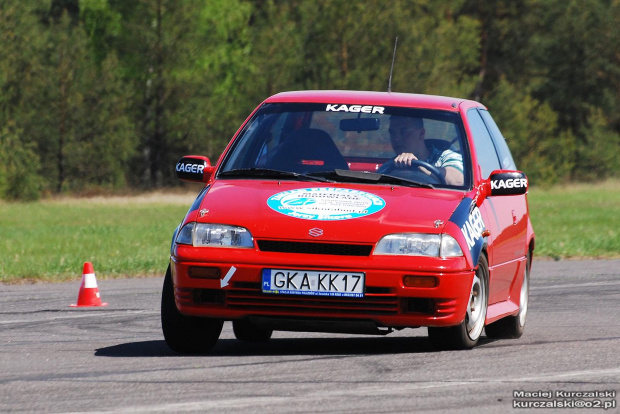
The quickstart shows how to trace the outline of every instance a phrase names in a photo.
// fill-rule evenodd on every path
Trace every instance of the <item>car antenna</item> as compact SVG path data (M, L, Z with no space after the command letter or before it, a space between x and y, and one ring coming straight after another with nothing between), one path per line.
M395 39L395 43L394 47L392 63L390 71L390 74L388 84L388 88L387 92L391 92L392 77L394 66L396 52L398 40L398 35Z

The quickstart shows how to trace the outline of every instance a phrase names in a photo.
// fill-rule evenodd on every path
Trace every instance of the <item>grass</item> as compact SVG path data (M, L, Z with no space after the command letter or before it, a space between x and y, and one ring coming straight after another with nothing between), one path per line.
M176 196L153 194L147 197L102 198L82 199L64 199L34 203L0 204L0 233L3 237L0 243L0 282L59 281L80 278L84 262L92 262L97 277L144 276L165 273L172 232L184 216L194 197L190 195Z
M161 275L166 269L172 232L187 211L195 194L167 194L155 193L147 196L96 198L68 198L30 203L0 203L0 282L11 283L38 281L61 281L81 278L83 262L89 261L93 263L98 278ZM529 195L530 212L536 235L536 257L563 258L620 258L620 182L608 182L595 185L582 184L548 189L532 188Z
M530 214L536 234L536 256L558 259L567 258L620 258L620 182L611 181L597 184L576 184L547 189L532 188L529 194Z

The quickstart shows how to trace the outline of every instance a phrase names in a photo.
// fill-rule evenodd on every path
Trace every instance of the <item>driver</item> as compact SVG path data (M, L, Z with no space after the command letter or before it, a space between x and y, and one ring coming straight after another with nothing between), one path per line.
M425 141L425 128L424 130L422 119L417 118L397 116L393 115L390 119L389 131L391 144L397 156L393 160L395 168L407 168L411 167L411 160L417 160L426 162L438 168L448 185L462 186L464 182L463 171L463 162L462 155L450 149L441 150L431 145ZM431 176L431 172L423 167L419 167L421 171Z

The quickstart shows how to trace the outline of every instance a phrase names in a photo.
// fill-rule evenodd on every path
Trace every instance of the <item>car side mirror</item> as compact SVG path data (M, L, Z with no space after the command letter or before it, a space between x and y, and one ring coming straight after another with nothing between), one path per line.
M491 196L512 195L519 195L524 194L527 192L529 184L527 177L523 172L519 171L496 170L491 173L487 182L488 188L488 192Z
M189 155L181 158L175 166L177 178L184 181L197 182L201 182L205 183L209 181L215 169L211 164L209 158L203 156Z

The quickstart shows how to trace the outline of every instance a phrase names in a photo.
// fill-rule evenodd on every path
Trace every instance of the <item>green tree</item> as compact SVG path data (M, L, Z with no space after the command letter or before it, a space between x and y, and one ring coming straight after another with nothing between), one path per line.
M620 119L617 108L620 103L620 64L620 36L618 32L620 25L620 2L604 0L564 1L553 0L542 2L530 0L534 33L528 49L533 67L529 72L533 75L530 83L533 96L547 101L558 114L559 125L577 137L579 143L575 148L575 163L572 174L573 178L591 176L593 154L603 154L609 151L617 152L617 140L606 132L602 137L591 133L603 132L600 121L615 127L616 133L620 133ZM608 175L603 173L600 178Z
M525 91L501 78L494 91L490 95L487 105L501 129L511 149L518 168L526 172L531 182L535 184L549 185L559 182L568 180L575 163L576 144L574 135L569 131L562 129L558 121L558 115L553 110L548 103L538 101Z
M90 50L99 66L114 49L115 44L118 40L122 31L122 15L117 11L112 9L108 0L80 0L79 14L85 31L88 34Z
M83 99L81 107L77 109L80 121L75 135L65 149L67 157L67 175L70 188L77 190L92 187L101 187L117 189L127 186L128 162L135 152L137 142L133 125L128 115L129 98L130 94L127 87L121 80L116 55L111 51L102 63L100 68L93 66L84 74Z
M580 180L597 181L609 177L620 177L620 139L620 134L614 130L613 126L601 108L592 108L587 124L584 128L582 135L588 139L579 141L577 151L580 158L579 162L580 168L575 173L575 178Z
M65 12L61 17L49 20L47 35L47 48L45 55L45 65L39 79L41 91L41 99L37 100L38 117L34 118L26 131L37 140L39 153L47 155L41 161L48 188L53 191L60 192L66 187L68 178L67 172L72 159L66 149L71 147L85 128L89 128L81 115L88 111L84 106L84 96L87 87L85 77L89 75L92 62L88 59L86 35L79 25L73 23L69 15Z
M23 135L21 130L17 129L13 122L0 126L0 199L17 200L35 200L39 198L40 194L41 179L36 170L38 165L39 160L31 143L24 143L22 139Z
M174 0L49 0L3 0L0 9L0 198L30 198L42 191L80 191L93 187L120 188L126 186L155 187L176 183L171 167L183 153L203 153L215 161L247 114L265 97L287 89L329 89L386 90L395 38L399 37L392 91L471 97L488 105L510 143L519 164L536 183L553 183L570 179L595 179L619 175L616 156L620 126L620 24L620 0L458 0L447 2L428 0L356 0Z
M252 55L252 34L249 26L253 8L249 2L241 0L214 0L200 5L192 18L192 23L185 26L185 36L193 40L193 49L186 48L182 49L172 73L177 91L176 113L173 117L174 133L173 138L184 145L191 152L195 151L208 155L215 162L223 149L246 116L265 96L261 93L263 80L266 74L258 69ZM167 167L170 172L174 161L170 160ZM177 160L182 150L176 150Z
M206 127L204 123L205 100L203 50L209 47L209 41L204 41L197 31L204 2L197 0L143 0L138 2L110 1L104 15L109 22L116 22L116 16L121 16L120 32L107 28L100 38L112 44L124 72L124 78L134 92L130 113L136 128L138 139L135 156L131 163L134 174L131 184L143 187L156 187L173 183L172 167L180 155L197 141L197 131L204 140Z
M247 89L247 93L251 94L248 99L250 104L256 104L266 97L282 91L300 89L304 86L300 76L304 69L304 43L306 35L301 22L304 16L304 10L300 9L301 1L293 1L259 0L253 2L253 8L247 20L248 30L246 42L251 45L250 52L252 87ZM239 24L245 24L240 18Z
M393 91L403 92L428 93L462 96L473 88L475 77L470 74L476 67L478 52L476 41L478 22L466 16L457 17L453 12L461 2L449 3L426 1L396 1L386 2L375 0L356 2L339 0L322 2L304 1L299 4L299 33L303 38L303 70L298 74L301 87L309 89L353 89L387 91L395 37L399 38L393 81Z
M554 182L560 179L591 177L593 157L605 165L603 153L617 153L613 130L620 132L620 116L616 109L620 103L620 42L620 1L598 0L573 1L545 0L495 1L467 0L460 11L480 21L480 39L481 53L479 82L473 95L474 99L500 104L499 97L508 98L503 105L517 106L533 116L531 109L538 107L536 117L549 116L548 135L541 135L544 129L522 130L517 128L536 128L537 122L520 123L506 118L507 135L529 134L538 138L534 142L526 140L521 143L531 146L516 149L537 178L545 182ZM555 147L561 148L562 160L571 160L561 167L547 155L534 153ZM506 82L518 93L511 97L499 92L506 89ZM601 173L598 177L603 179L612 169L596 169ZM566 155L566 148L570 148L575 153ZM600 129L608 124L612 129ZM511 112L500 106L500 111ZM570 166L568 175L565 166Z
M575 133L579 133L582 126L587 124L591 106L599 106L604 100L605 91L613 78L617 85L618 67L612 63L618 63L617 51L620 47L617 34L618 28L618 4L612 5L608 0L550 0L543 2L531 0L538 17L528 52L531 56L536 67L540 68L537 79L534 79L533 92L537 97L544 97L560 115L560 122L568 127Z
M512 83L520 83L527 80L527 76L523 77L527 58L526 49L531 36L527 23L528 9L524 0L496 0L492 1L478 0L467 0L454 12L459 16L467 16L478 23L477 38L472 41L471 45L475 45L479 50L479 62L476 69L477 79L476 87L468 96L478 101L484 101L493 91L502 78Z
M135 150L133 127L127 112L130 90L121 82L121 74L115 54L111 53L98 65L89 47L89 39L80 22L72 19L67 12L58 17L46 20L46 47L42 54L43 62L36 79L39 95L33 102L35 114L24 128L24 134L33 138L37 144L37 151L41 160L41 170L46 189L53 192L74 191L101 186L116 188L124 186L128 169L125 163Z
M42 11L27 3L16 0L8 0L0 3L0 78L0 198L13 199L36 199L39 195L41 181L38 176L40 169L39 158L36 153L36 149L26 128L37 115L34 103L39 98L38 75L42 69L41 55L44 45L42 33L39 26L38 17Z

